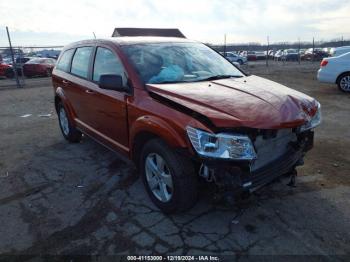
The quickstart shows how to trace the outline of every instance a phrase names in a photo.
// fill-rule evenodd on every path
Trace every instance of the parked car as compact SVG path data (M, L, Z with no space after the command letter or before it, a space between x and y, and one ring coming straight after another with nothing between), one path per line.
M273 59L276 52L275 50L269 50L268 53L268 57L269 59Z
M266 58L266 53L263 51L256 51L255 54L257 60L265 60Z
M305 51L304 55L301 56L301 60L306 60L310 61L312 60L316 61L320 61L324 58L330 56L320 48L315 48L314 50L311 48L310 48Z
M339 56L346 53L350 52L350 46L341 46L343 47L331 48L330 53L331 56Z
M8 68L5 73L6 77L9 78L13 78L15 75L15 71L13 70L16 70L18 75L21 76L22 76L22 73L23 65L30 60L34 58L35 57L17 57L15 60L15 67L12 63L12 61L10 62L11 68Z
M241 65L247 62L247 58L243 56L241 56L232 52L226 52L226 54L225 58L231 62L236 62L240 64Z
M257 59L257 57L255 51L244 51L242 55L247 58L248 61L256 61Z
M56 60L51 58L35 58L30 60L23 65L23 70L24 76L28 77L39 76L51 76L51 74L56 62Z
M320 69L318 70L317 79L321 82L337 84L340 90L346 92L350 92L350 51L349 53L343 54L339 56L333 57L324 58L320 65Z
M0 77L2 77L2 78L6 76L6 74L5 74L8 69L12 67L8 64L4 62L0 62Z
M248 76L234 66L222 56L203 44L182 38L154 37L114 37L113 39L80 41L66 46L61 53L52 75L56 109L60 128L65 139L71 142L79 142L82 138L82 133L86 134L112 150L118 151L135 162L147 192L154 203L164 212L169 213L187 210L195 204L198 194L198 180L202 179L214 184L226 193L250 192L283 175L295 176L295 167L302 164L305 153L313 147L314 128L321 123L320 105L315 99L277 83L254 75Z
M282 60L283 56L284 50L277 50L274 55L274 59L275 61L279 61Z
M330 55L332 48L330 47L326 47L322 48L322 50L323 51L329 55Z
M306 49L300 49L299 52L300 57L304 55L306 51Z
M282 54L281 58L286 61L298 61L299 57L299 55L298 50L294 49L286 49L288 50L284 50Z

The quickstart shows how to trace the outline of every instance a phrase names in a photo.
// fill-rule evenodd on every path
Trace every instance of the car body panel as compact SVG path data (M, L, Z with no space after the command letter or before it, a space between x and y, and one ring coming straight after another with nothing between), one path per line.
M344 54L350 52L350 46L341 46L343 47L331 48L330 53L332 56L336 57Z
M10 67L11 69L11 66L5 63L1 62L0 63L0 77L5 77L6 69L7 71Z
M295 127L300 125L307 121L309 116L305 112L305 107L314 110L316 106L316 101L310 97L294 90L288 88L269 80L255 76L248 76L250 77L235 78L205 82L173 84L147 85L150 91L167 98L206 116L218 127L244 127L268 129L272 129L288 127Z
M321 66L317 73L317 77L318 81L326 83L336 83L337 80L340 75L346 72L350 72L350 52L339 56L333 57L324 58L323 60L324 60L328 62L326 66Z

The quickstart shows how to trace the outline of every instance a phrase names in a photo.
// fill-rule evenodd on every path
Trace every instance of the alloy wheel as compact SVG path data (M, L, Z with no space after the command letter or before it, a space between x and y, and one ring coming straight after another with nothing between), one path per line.
M171 174L169 169L164 159L159 155L155 153L151 153L146 157L145 166L145 170L147 183L151 191L156 198L162 202L169 202L173 195L173 182Z
M61 127L64 134L64 135L68 136L69 132L69 125L67 116L65 111L63 107L61 107L59 113L59 122Z
M348 92L350 91L350 75L348 75L343 77L342 77L339 83L340 84L340 88L345 91Z

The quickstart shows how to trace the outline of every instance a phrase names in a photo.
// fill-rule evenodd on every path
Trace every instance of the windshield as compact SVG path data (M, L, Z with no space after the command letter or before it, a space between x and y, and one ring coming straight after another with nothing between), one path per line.
M200 43L152 43L148 44L135 44L122 46L122 48L138 72L144 83L160 83L183 82L192 82L201 81L209 79L231 77L240 77L245 76L240 71L224 58L208 47Z

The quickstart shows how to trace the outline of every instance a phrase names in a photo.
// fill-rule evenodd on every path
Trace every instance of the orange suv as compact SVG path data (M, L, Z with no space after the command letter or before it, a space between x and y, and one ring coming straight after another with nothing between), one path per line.
M64 137L71 142L79 142L83 133L111 149L120 152L134 161L139 170L146 189L153 202L164 212L169 213L183 211L195 205L199 179L204 179L226 192L252 191L282 175L288 174L295 177L295 167L302 164L305 153L313 147L314 128L321 122L320 104L313 98L274 82L257 76L245 74L212 49L201 43L182 38L164 37L139 37L135 36L83 41L68 45L62 51L52 75L55 95L55 104L59 119L59 124Z

